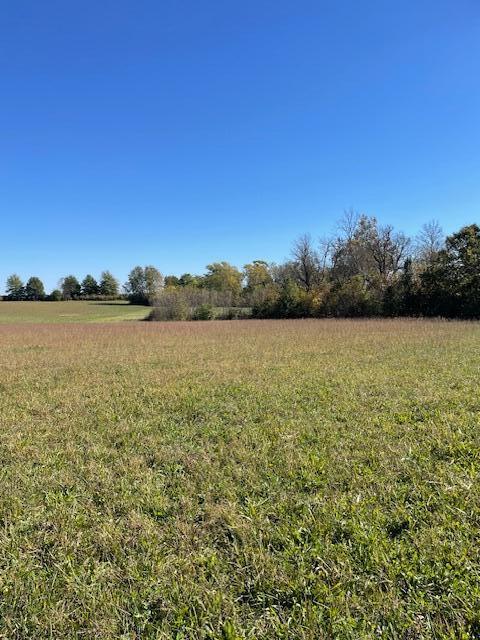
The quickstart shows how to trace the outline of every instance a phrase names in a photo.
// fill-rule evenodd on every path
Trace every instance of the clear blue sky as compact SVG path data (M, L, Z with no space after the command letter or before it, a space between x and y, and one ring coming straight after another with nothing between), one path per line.
M304 231L316 236L328 233L345 208L354 207L413 234L425 220L437 218L447 232L480 218L480 3L476 0L333 0L329 1L203 0L2 0L0 28L0 291L8 274L39 275L51 289L60 277L71 272L81 277L109 268L123 281L132 265L154 263L165 273L202 272L207 262L224 259L240 266L252 259L283 260L293 239Z

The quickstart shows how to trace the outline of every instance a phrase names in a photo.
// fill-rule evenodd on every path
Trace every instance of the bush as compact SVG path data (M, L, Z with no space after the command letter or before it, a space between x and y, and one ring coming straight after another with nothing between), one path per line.
M167 305L165 304L160 305L153 308L149 316L149 320L156 321L179 321L188 320L190 316L190 310L183 300L179 299Z
M375 294L375 290L368 289L363 277L358 275L350 278L341 284L333 287L330 291L325 300L324 307L326 314L338 317L362 317L378 315L381 313L381 301Z
M213 319L214 315L213 305L205 303L196 307L193 314L192 319L195 320L209 320Z
M166 321L185 320L190 319L191 311L191 306L184 291L180 289L170 288L163 290L155 301L153 309L148 319L156 321Z
M316 315L318 305L315 293L305 291L297 284L289 279L284 282L280 287L266 289L263 296L254 303L252 311L252 316L260 318L304 318Z
M50 301L61 301L63 298L62 293L59 289L55 289L47 296L47 300Z
M217 311L215 315L215 319L228 320L244 319L252 317L252 312L250 308L246 307L230 307L228 308L223 308Z
M280 291L278 285L272 284L265 287L259 287L251 294L250 299L252 310L252 316L256 318L268 318L273 316L276 304L280 296Z

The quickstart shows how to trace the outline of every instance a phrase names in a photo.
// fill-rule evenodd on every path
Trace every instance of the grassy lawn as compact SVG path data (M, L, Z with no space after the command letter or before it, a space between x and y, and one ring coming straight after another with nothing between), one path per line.
M474 323L414 321L308 321L141 323L0 326L0 449L2 490L0 494L0 638L195 639L431 639L478 638L480 633L480 419L480 324Z
M131 305L123 301L104 302L100 301L72 301L50 302L26 302L0 302L0 324L5 323L53 323L76 322L114 322L124 320L139 320L145 318L151 310L146 307Z

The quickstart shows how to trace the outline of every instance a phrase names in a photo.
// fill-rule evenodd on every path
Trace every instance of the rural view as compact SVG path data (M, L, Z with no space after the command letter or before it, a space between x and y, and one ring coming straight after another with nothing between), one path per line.
M375 0L113 1L4 0L0 6L0 640L480 640L480 4L474 0Z

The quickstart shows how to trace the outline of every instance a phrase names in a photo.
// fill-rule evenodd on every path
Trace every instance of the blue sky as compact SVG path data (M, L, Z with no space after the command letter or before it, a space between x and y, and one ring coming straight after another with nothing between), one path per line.
M353 207L414 234L423 222L436 217L447 232L480 219L480 5L478 0L336 0L328 1L202 0L71 0L3 0L0 8L0 290L8 274L39 275L51 289L62 275L111 270L123 281L132 265L154 263L165 273L202 272L208 262L225 259L240 266L253 259L283 260L295 236L308 231L315 237L328 233L345 208Z

